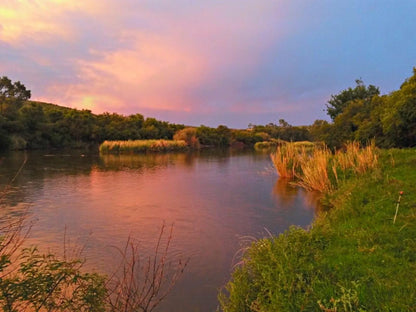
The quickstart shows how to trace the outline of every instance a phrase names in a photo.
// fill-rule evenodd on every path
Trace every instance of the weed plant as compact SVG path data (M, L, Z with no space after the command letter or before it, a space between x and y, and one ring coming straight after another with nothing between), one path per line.
M319 212L314 222L309 230L293 227L279 236L259 240L250 246L232 275L231 279L221 292L219 296L222 311L403 311L415 311L416 303L416 170L416 149L380 151L377 157L377 165L374 169L358 175L352 173L361 171L361 167L356 166L360 156L353 160L343 159L347 172L333 191L324 195L325 209ZM398 195L401 195L400 210L393 225ZM372 167L376 158L367 155L365 158ZM350 150L351 157L357 154L357 149L351 145Z

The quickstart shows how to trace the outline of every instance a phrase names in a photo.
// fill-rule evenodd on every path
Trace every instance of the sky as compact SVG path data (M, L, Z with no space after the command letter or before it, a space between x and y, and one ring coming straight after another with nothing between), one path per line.
M7 76L14 81L19 80L32 92L32 99L80 109L90 109L93 113L112 112L126 115L138 113L161 120L195 126L204 125L216 127L221 124L234 128L245 128L250 124L278 123L278 119L284 119L292 125L310 125L317 119L329 119L325 112L325 105L331 95L349 87L354 87L356 79L378 86L384 95L398 89L404 80L412 75L412 69L416 64L416 1L408 0L162 0L0 0L0 76Z

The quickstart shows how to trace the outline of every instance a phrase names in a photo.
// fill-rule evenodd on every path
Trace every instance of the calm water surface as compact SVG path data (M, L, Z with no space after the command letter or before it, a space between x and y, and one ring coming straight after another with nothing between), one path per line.
M307 226L313 218L316 200L312 194L289 187L284 180L279 179L273 169L268 155L251 152L207 151L197 154L131 155L114 156L82 155L78 153L52 155L38 152L26 154L28 161L13 185L12 191L0 205L2 221L27 213L34 222L27 244L36 244L42 249L62 253L65 235L70 246L83 246L88 269L111 274L119 263L120 255L115 247L123 247L129 235L138 240L144 257L152 253L162 224L174 226L172 243L169 253L171 260L190 259L182 277L170 294L159 307L157 311L215 311L217 304L216 298L218 291L227 281L234 264L238 262L237 252L252 239L283 232L291 225ZM25 157L23 152L0 156L0 178L1 190L15 174Z

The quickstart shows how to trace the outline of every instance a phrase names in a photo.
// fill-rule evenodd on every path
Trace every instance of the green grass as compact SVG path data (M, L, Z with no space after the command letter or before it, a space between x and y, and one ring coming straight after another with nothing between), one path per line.
M222 311L416 311L416 149L381 151L378 168L357 177L353 176L340 183L337 190L325 195L322 200L326 208L321 210L309 231L294 227L278 237L263 239L252 244L243 257L242 264L233 273L231 279L219 295ZM396 223L392 224L400 191L404 192L400 204Z
M188 146L186 142L182 140L130 140L126 141L105 141L99 146L100 153L108 154L117 153L135 153L158 152L167 152L184 151L188 149Z

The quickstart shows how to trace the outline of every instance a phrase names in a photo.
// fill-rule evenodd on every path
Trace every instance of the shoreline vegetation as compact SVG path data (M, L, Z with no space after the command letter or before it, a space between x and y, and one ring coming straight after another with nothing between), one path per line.
M343 181L354 175L361 175L370 170L375 169L378 163L378 150L373 142L362 148L359 142L347 142L343 148L333 153L324 145L307 142L286 143L276 147L276 150L270 155L274 166L279 176L283 178L294 180L292 184L299 186L309 191L328 192L335 189Z
M105 154L131 153L162 152L180 152L189 150L189 147L185 141L181 140L128 140L126 141L105 141L100 145L99 149L100 153Z
M309 230L293 226L280 236L261 239L249 246L231 278L219 295L222 312L267 311L412 311L416 305L416 226L416 197L414 185L416 185L416 149L406 149L374 150L372 145L358 151L358 144L350 143L343 152L338 152L329 156L327 150L310 154L309 158L332 158L326 164L327 171L333 173L330 185L322 188L322 208ZM297 178L306 171L299 173L297 166L286 162L288 175ZM330 163L337 161L337 179ZM274 156L281 157L290 151L280 151ZM341 175L338 171L343 165L345 169Z
M362 80L356 80L356 85L331 96L326 105L326 111L332 121L316 120L311 125L293 126L283 119L279 119L277 123L262 125L249 124L246 129L231 129L224 125L220 125L216 128L203 125L197 126L188 126L181 124L176 124L137 114L126 116L115 113L94 114L89 110L81 110L30 100L31 92L19 81L13 83L9 78L4 76L0 78L0 151L9 150L79 148L90 146L97 146L106 141L145 140L185 140L190 148L207 147L254 147L258 149L279 147L281 141L292 142L308 141L313 142L322 142L332 150L339 149L348 141L356 141L364 145L373 139L378 148L399 148L416 146L416 111L415 106L416 80L416 67L412 76L404 81L398 90L382 96L378 87L364 84Z

